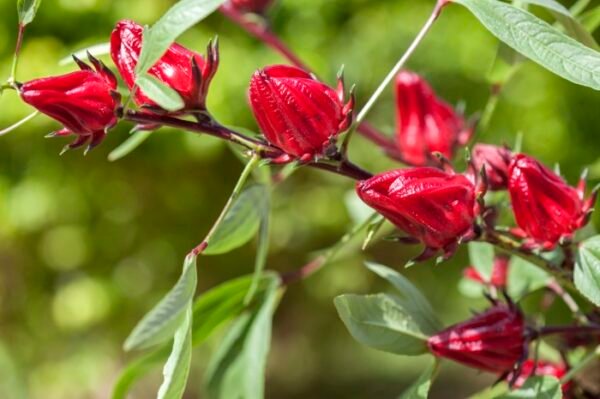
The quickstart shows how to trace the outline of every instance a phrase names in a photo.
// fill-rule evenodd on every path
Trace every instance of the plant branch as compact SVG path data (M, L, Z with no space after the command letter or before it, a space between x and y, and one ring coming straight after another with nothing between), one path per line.
M570 369L560 380L561 384L564 384L568 382L578 373L596 358L600 357L600 346L598 346L583 359L575 366Z
M600 337L600 325L588 325L586 326L555 326L543 327L538 330L537 333L538 336L543 336L559 334L567 335L584 334L596 334Z
M559 297L561 298L566 305L571 311L578 321L582 323L586 323L589 321L585 315L580 309L577 303L571 295L565 290L562 287L556 280L557 279L553 279L548 283L547 287Z
M11 84L15 82L16 73L18 64L18 59L22 45L25 27L21 22L18 26L17 41L15 47L11 69L11 73L7 83Z

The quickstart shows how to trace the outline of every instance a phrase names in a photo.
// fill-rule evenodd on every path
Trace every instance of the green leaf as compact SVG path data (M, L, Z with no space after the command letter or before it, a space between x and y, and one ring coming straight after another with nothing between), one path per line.
M108 156L108 160L112 162L116 161L126 156L133 151L149 138L154 131L140 131L134 133L116 148L110 152Z
M485 290L482 284L464 277L459 280L458 288L459 292L464 296L470 298L480 298L484 297Z
M523 0L524 3L526 3L540 6L552 11L562 14L569 17L572 17L570 11L565 7L561 4L555 0Z
M431 334L441 330L442 325L430 304L423 294L407 279L393 269L371 262L366 263L367 268L376 274L385 279L395 287L400 296L397 300L401 303L402 307L408 310L413 317L417 320L418 324L422 326L423 330Z
M411 314L402 304L399 300L391 295L381 294L363 296L350 294L335 297L334 302L339 315L352 336L359 342L370 347L384 351L402 355L417 356L427 352L427 343L430 325L420 325L418 315Z
M258 239L254 270L253 280L250 288L248 291L245 301L246 303L250 303L254 296L258 287L264 269L266 264L269 248L270 215L270 199L268 195L263 200L262 206L258 207L261 212L260 218Z
M277 294L280 281L277 276L271 275L266 289L259 299L255 310L243 313L234 323L226 335L210 363L206 374L205 383L208 398L217 399L262 399L264 395L264 376L271 335L272 319L277 303Z
M552 276L537 266L517 256L513 256L510 261L509 266L507 280L507 288L509 296L518 301L518 299L523 297L529 293L537 290L546 287L552 278Z
M574 271L574 283L579 292L597 306L600 306L600 234L582 242L579 248Z
M32 22L34 18L41 3L41 0L17 0L17 7L19 22L22 26L26 25Z
M174 90L155 78L145 73L144 75L138 76L136 82L138 89L143 91L145 95L154 101L159 106L165 110L173 112L181 109L184 107L184 103L180 95Z
M253 280L253 275L248 275L225 282L202 294L195 302L193 308L192 341L193 346L201 345L214 332L227 321L240 314L245 307L244 300ZM128 392L135 383L145 375L167 359L171 350L169 346L165 345L154 351L144 355L130 363L121 373L113 388L112 399L126 399ZM258 293L262 293L273 276L264 274L259 283Z
M123 369L113 388L111 399L126 399L128 393L134 384L143 376L152 370L166 359L168 358L170 351L169 347L166 346L156 351L146 354L139 358L134 360Z
M581 16L581 20L584 27L588 32L594 32L600 25L600 5L594 9L587 12Z
M127 339L124 345L125 350L140 349L146 348L166 341L172 338L174 333L178 330L183 321L189 303L193 298L196 288L197 281L196 264L196 257L189 254L185 261L182 274L176 285L171 290L138 324Z
M235 201L231 208L209 239L207 248L203 252L204 255L216 255L226 253L247 243L256 233L259 227L262 217L268 209L266 202L269 194L267 188L262 185L252 185L243 191Z
M439 363L434 359L430 366L422 373L418 380L409 387L398 399L427 399L429 394L430 387L438 371Z
M560 399L563 397L559 380L557 378L550 376L535 376L527 379L527 380L521 388L496 397L496 399Z
M144 30L142 49L136 69L136 73L138 77L143 74L154 65L180 35L199 22L218 8L226 0L180 0L174 5L151 27Z
M490 244L482 242L470 242L468 245L469 258L472 265L479 273L485 281L489 281L492 274L495 256L494 246Z
M163 382L158 391L157 399L181 399L184 393L190 369L192 356L192 322L191 299L189 299L184 319L174 335L172 351L163 369Z
M510 46L547 69L572 82L595 89L600 91L600 54L562 33L544 21L521 9L496 0L453 0L469 9L491 33Z

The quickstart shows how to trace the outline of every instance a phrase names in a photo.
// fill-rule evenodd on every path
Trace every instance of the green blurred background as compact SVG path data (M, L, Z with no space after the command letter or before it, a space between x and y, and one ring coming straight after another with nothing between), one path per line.
M185 254L205 235L227 198L242 165L226 146L211 138L168 129L158 131L134 153L117 162L109 162L106 155L128 137L126 123L113 130L103 144L85 157L77 150L58 157L65 140L42 138L59 125L42 115L0 140L0 397L45 399L106 398L121 367L136 354L124 354L120 345L140 317L161 298L178 277ZM364 348L352 340L337 316L331 299L345 292L367 293L386 288L362 266L363 259L373 259L399 269L417 250L383 241L364 254L355 251L303 283L290 287L276 314L267 381L268 398L394 398L425 366L428 358L403 358ZM414 36L433 6L432 1L398 0L282 0L272 11L274 30L331 84L340 65L345 63L347 82L357 84L359 104L364 102ZM524 134L524 149L550 164L560 163L564 174L573 182L583 167L592 165L592 178L600 177L598 133L600 97L593 91L570 84L530 63L521 68L504 90L491 126L478 137L488 143L513 143L518 131ZM115 22L124 17L151 24L174 2L169 0L44 0L34 23L27 29L18 76L19 81L70 71L72 66L58 66L58 61L73 51L106 41ZM353 224L345 203L354 183L348 179L303 169L276 189L271 253L268 267L280 271L293 270L311 258L311 253L335 242ZM482 110L490 91L486 78L498 43L460 6L449 7L408 65L428 78L437 91L451 103L465 102L468 115ZM283 60L217 13L180 38L183 44L202 52L209 37L219 34L222 62L209 96L210 109L222 122L255 129L244 92L254 69ZM456 288L467 258L462 250L452 261L439 266L424 263L403 272L424 290L446 323L456 322L486 305L484 301L462 298ZM252 272L254 245L250 244L226 256L199 259L199 284L202 291L229 278ZM445 364L433 390L433 398L462 398L494 379L469 369ZM17 24L14 0L0 1L0 77L8 77ZM352 146L352 159L369 170L380 171L394 166L358 135ZM206 361L218 341L218 337L196 350L187 398L201 397L201 378ZM11 91L0 97L0 127L8 126L31 112ZM393 97L389 89L369 118L386 133L394 132ZM133 398L152 398L161 380L159 368L136 387ZM562 305L555 305L549 313L554 320L567 320Z

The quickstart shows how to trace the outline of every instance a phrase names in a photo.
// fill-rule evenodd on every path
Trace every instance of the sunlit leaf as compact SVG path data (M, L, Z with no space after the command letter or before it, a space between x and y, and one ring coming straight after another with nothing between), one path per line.
M479 273L485 281L489 281L492 274L494 263L495 253L493 245L482 242L470 242L468 245L469 259L472 265Z
M160 387L158 392L157 399L181 399L185 390L190 369L192 356L192 321L191 300L190 298L185 314L184 319L174 335L172 351L163 369L163 382Z
M182 109L184 107L184 103L180 95L174 90L150 75L146 74L137 77L136 83L139 89L143 91L145 95L151 99L163 109L172 112Z
M192 300L196 289L197 278L196 267L196 257L189 254L185 261L182 274L180 278L176 284L166 296L139 322L125 342L124 347L127 350L146 348L166 341L171 339L182 323L190 300Z
M456 3L462 4L471 11L490 32L516 50L556 74L572 82L595 89L600 91L600 53L587 47L554 28L549 24L526 11L508 4L495 0L452 0Z
M435 359L430 365L410 387L397 399L428 399L429 391L436 374L437 374L439 364Z
M600 306L600 236L595 236L582 242L579 248L574 271L574 282L576 287L580 292L584 296L597 306Z
M226 253L247 243L256 233L259 227L262 217L266 211L268 204L268 191L264 185L252 185L245 189L239 196L223 220L217 227L215 231L211 236L207 247L203 252L204 255L216 255Z
M167 50L172 43L184 32L199 22L218 8L226 0L181 0L176 3L151 27L144 30L142 49L136 69L137 76L140 76L153 66Z
M17 8L20 25L26 25L32 22L34 18L41 3L41 0L17 0Z
M205 379L205 384L208 398L217 399L228 399L232 398L245 399L262 399L264 395L264 376L268 351L270 346L272 319L277 303L277 295L280 279L272 274L267 287L259 299L254 310L243 313L233 324L224 338L209 365Z

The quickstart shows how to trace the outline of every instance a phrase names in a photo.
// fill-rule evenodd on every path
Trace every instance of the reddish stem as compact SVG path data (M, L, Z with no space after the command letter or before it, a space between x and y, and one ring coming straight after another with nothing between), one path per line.
M281 275L281 284L284 286L290 285L299 281L303 280L321 268L321 267L326 260L324 256L320 256L298 269Z
M589 325L587 326L555 326L543 327L538 330L538 336L543 336L557 334L569 335L576 334L582 334L587 333L596 334L600 336L600 326L596 325Z

